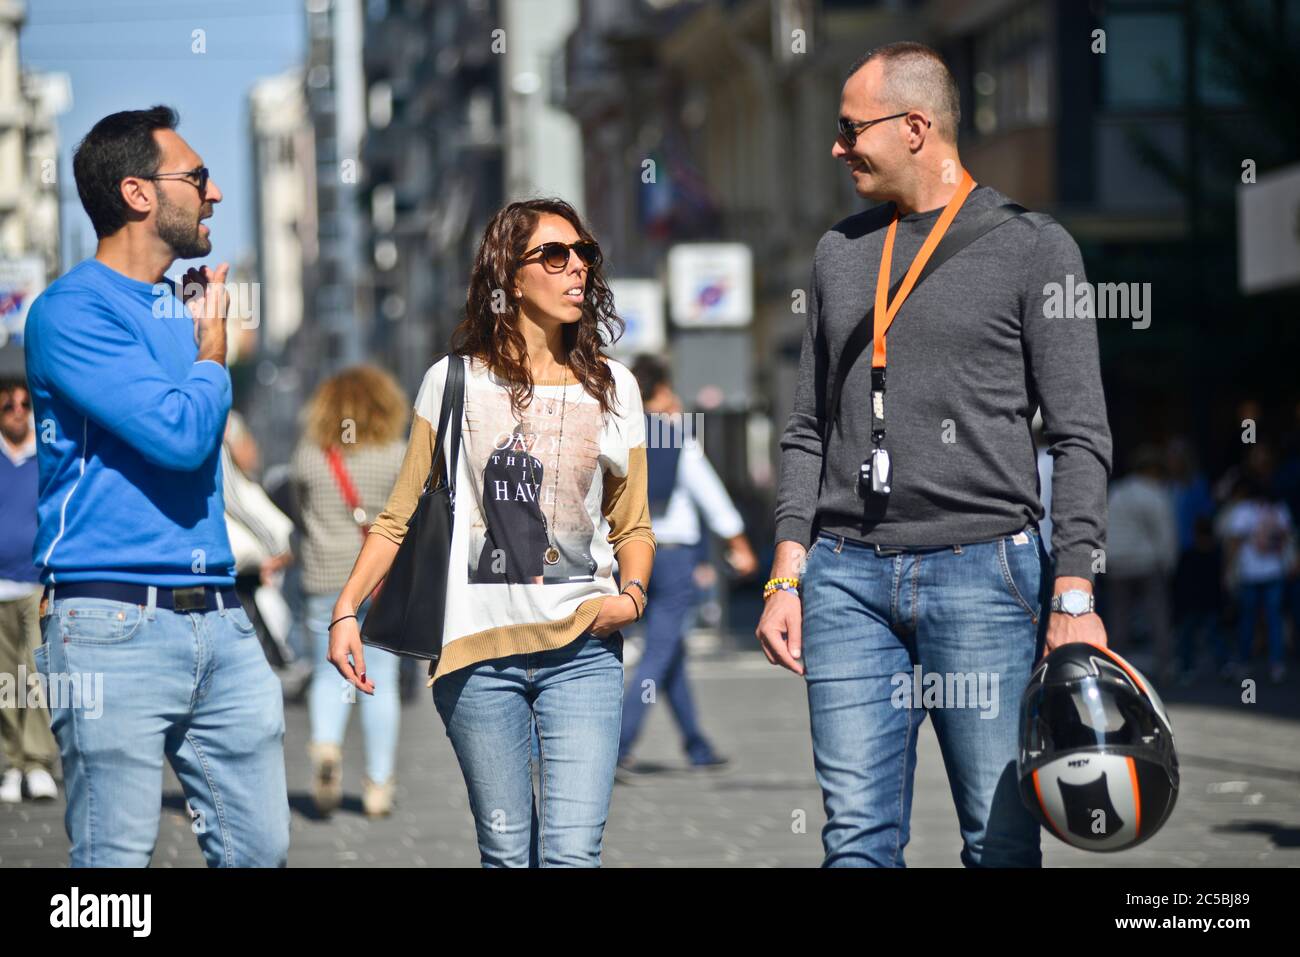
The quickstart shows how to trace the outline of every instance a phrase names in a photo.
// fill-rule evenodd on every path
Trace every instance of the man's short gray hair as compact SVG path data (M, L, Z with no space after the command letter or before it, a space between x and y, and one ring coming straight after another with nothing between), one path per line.
M935 126L942 137L955 143L960 122L960 97L953 75L937 51L921 43L901 41L874 48L858 59L847 72L846 81L872 60L881 59L883 68L883 88L880 95L896 110L925 109L933 114Z

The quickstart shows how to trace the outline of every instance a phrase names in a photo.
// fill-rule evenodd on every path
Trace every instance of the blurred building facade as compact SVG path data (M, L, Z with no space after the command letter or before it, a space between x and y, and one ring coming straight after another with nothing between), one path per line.
M1268 52L1280 64L1296 45L1300 5L1261 0L1228 7L1205 0L893 0L842 2L831 0L586 0L566 50L566 103L582 125L587 200L592 221L616 268L660 278L669 246L699 240L741 241L752 248L756 265L750 408L771 424L770 431L730 423L715 458L731 488L750 486L760 500L772 494L780 431L788 417L804 315L791 307L807 284L815 242L831 224L865 206L830 153L844 72L867 49L902 39L917 39L942 51L962 92L961 155L976 179L1060 220L1079 241L1093 281L1151 282L1160 292L1151 329L1135 330L1124 320L1099 321L1108 394L1120 447L1135 445L1140 430L1176 431L1217 411L1215 392L1195 385L1212 381L1223 357L1195 346L1212 332L1205 304L1215 302L1225 315L1240 311L1233 270L1231 198L1243 160L1224 145L1252 143L1263 169L1288 158L1285 136L1269 136L1268 115L1289 115L1281 94L1271 104L1241 76L1251 61L1242 51L1258 23L1283 46ZM688 361L696 340L675 328L669 338L675 366L695 373L720 366ZM682 391L686 404L709 383L696 377ZM653 159L658 182L648 184L637 174ZM768 442L763 450L742 447L745 435ZM1252 307L1283 312L1277 298Z
M71 88L66 74L24 71L19 56L19 32L25 19L26 7L20 0L0 0L0 371L17 371L22 368L20 326L27 304L61 272L57 116L71 106Z

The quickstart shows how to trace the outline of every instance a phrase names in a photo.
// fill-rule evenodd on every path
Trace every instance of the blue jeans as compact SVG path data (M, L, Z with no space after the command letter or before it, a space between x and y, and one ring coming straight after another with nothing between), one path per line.
M1281 579L1269 581L1239 584L1237 594L1239 606L1239 657L1242 664L1251 662L1257 616L1260 611L1264 612L1267 637L1269 663L1275 665L1284 663L1282 612L1285 580Z
M657 550L645 617L646 632L644 653L639 661L635 677L625 692L619 750L620 761L627 756L636 740L646 712L643 696L649 688L657 701L661 693L666 696L678 725L689 760L696 764L707 762L714 756L713 749L699 728L686 672L685 633L688 613L693 609L696 587L693 575L698 555L693 547L662 545Z
M621 632L602 640L587 633L562 648L484 661L443 675L434 684L433 697L464 775L483 867L598 866L614 780L623 688ZM540 801L534 802L532 745L534 718L540 747Z
M306 595L305 624L311 638L314 667L309 695L309 710L312 742L342 744L353 703L359 699L367 778L374 782L384 783L394 776L400 724L399 657L383 649L367 645L362 649L367 676L375 682L374 695L358 692L327 659L330 621L337 596L332 594ZM368 600L358 610L358 626L363 622L369 606Z
M918 730L927 713L931 713L956 807L966 866L1040 866L1039 825L1022 805L1017 786L1018 705L1041 646L1041 611L1050 565L1036 530L990 542L889 555L824 532L812 544L801 584L803 649L817 779L822 789L827 822L823 830L824 866L904 867L903 853L908 841Z
M67 801L65 818L73 866L142 867L150 864L161 816L164 755L168 759L184 790L198 843L209 866L285 866L289 840L289 815L283 754L284 716L281 686L266 659L249 617L241 608L204 612L177 612L153 606L90 598L59 599L56 587L54 602L41 623L43 642L35 654L38 670L45 676L53 728L61 750ZM52 679L66 690L58 697Z

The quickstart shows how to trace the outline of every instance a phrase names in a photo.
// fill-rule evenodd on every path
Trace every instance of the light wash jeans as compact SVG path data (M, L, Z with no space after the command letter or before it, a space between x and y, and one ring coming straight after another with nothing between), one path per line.
M56 588L54 602L41 622L43 642L33 656L45 679L53 730L60 746L67 801L65 824L71 843L71 866L147 867L157 839L161 813L164 756L182 784L198 843L209 866L285 866L289 841L289 815L283 754L284 717L281 685L268 663L248 615L240 608L206 612L177 612L153 606L90 598L59 599Z
M623 634L616 631L603 640L588 633L558 649L480 662L439 677L433 688L434 701L457 756L465 780L483 867L599 867L602 841L614 781L623 694ZM533 800L533 736L534 718L539 744L540 801Z
M306 595L305 612L306 626L311 637L314 667L309 696L309 713L312 742L342 744L353 702L360 700L366 774L371 781L382 784L394 775L400 726L399 657L385 650L367 645L363 649L366 674L375 684L374 695L369 695L356 690L327 659L329 636L328 628L337 596L332 594ZM358 609L358 626L363 622L370 605L368 600Z
M827 822L822 832L826 866L901 867L908 838L918 731L927 714L932 717L956 807L964 865L1037 867L1041 865L1039 825L1022 805L1017 785L1019 703L1041 646L1044 596L1050 565L1035 529L989 542L891 555L823 532L810 548L801 584L803 657L809 702L816 774L823 793Z

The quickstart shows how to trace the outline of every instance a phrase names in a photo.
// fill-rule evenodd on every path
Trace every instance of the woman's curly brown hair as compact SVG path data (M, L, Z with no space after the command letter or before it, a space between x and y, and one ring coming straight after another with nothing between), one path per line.
M358 365L343 370L319 384L302 413L304 437L323 450L339 444L349 422L355 435L350 437L355 447L387 444L403 438L410 406L400 386L389 373L373 365Z
M484 360L490 370L508 383L514 413L533 400L533 384L525 340L518 328L519 308L517 300L507 292L514 288L520 258L527 249L527 243L543 214L555 214L569 221L582 240L595 240L577 212L569 203L556 197L513 202L498 212L486 226L470 275L465 318L452 333L450 351ZM603 413L609 413L615 397L614 375L602 358L602 344L615 342L623 333L625 323L615 314L613 297L599 265L588 268L581 319L562 328L568 366L585 390L599 402Z

